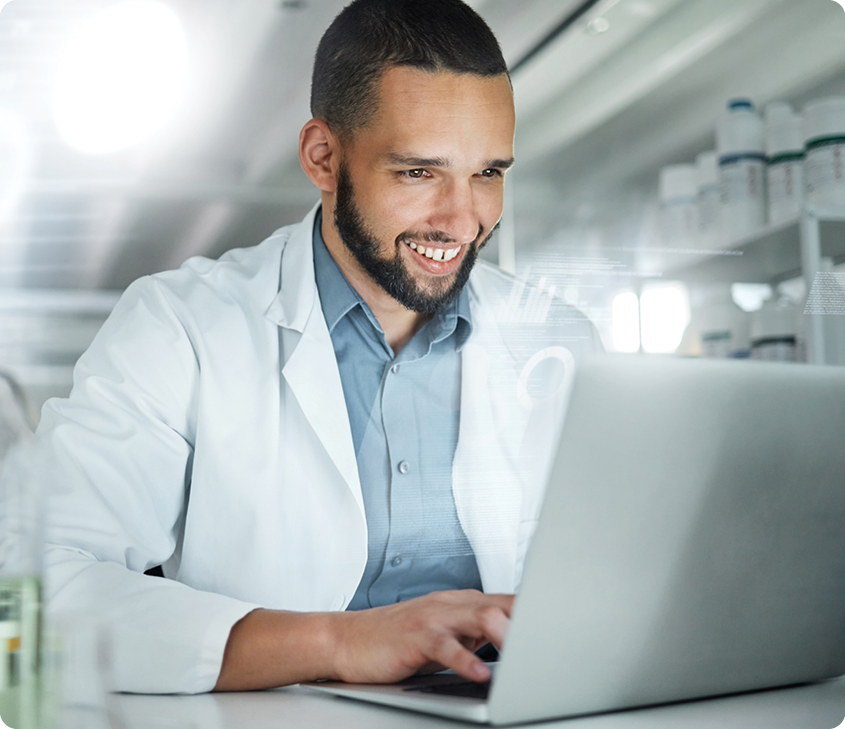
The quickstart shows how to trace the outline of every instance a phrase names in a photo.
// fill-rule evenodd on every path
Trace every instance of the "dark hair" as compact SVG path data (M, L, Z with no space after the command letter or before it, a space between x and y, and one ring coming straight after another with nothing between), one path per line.
M442 70L485 77L507 74L507 66L495 36L482 18L461 0L354 0L336 18L322 37L316 53L311 86L311 112L313 116L324 119L336 134L346 138L368 123L377 109L378 84L386 71L394 66L408 66L431 72Z

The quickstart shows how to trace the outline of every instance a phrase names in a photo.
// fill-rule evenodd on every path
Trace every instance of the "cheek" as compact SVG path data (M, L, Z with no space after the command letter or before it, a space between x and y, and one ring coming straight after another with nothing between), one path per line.
M496 224L502 216L503 208L503 188L499 187L495 189L484 190L476 195L476 207L479 219L485 230L489 232Z
M411 191L406 188L383 191L377 195L369 196L365 204L362 200L361 205L367 204L367 209L362 211L365 217L370 223L372 231L378 233L380 239L388 239L392 241L403 232L411 232L421 230L425 225L427 213L431 208L431 204L420 191Z

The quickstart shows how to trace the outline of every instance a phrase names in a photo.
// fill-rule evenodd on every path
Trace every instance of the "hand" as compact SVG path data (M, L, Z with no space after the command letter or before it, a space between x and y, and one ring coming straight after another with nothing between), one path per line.
M234 625L227 641L220 671L214 691L253 690L328 678L354 682L385 683L397 681L419 672L448 667L469 680L482 681L489 679L489 670L473 652L489 641L501 648L507 631L514 598L510 595L486 595L473 590L430 593L426 596L393 605L356 612L324 613L303 613L257 609L249 613Z
M343 681L365 683L392 683L422 671L450 668L468 680L483 681L490 679L490 670L473 652L489 641L501 649L507 631L514 599L512 595L486 595L474 590L462 590L434 593L398 604L366 610L333 614L335 642L332 677Z

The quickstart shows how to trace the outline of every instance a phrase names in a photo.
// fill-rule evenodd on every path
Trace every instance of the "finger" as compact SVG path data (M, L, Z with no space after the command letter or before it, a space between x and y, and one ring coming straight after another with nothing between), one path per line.
M487 595L479 592L467 590L440 594L447 601L438 608L438 613L451 628L466 638L479 639L486 637L485 622L484 616L489 612L493 619L488 622L498 640L503 640L514 601L514 596L501 594Z
M488 594L470 590L464 591L453 591L451 594L456 597L459 604L476 609L481 609L486 607L497 608L501 610L509 618L512 612L515 599L515 596L511 594Z
M481 626L487 639L495 645L497 649L502 650L510 622L509 615L500 609L496 608L489 608L482 611L480 616Z
M515 596L511 594L493 594L489 595L484 595L490 605L498 608L509 618L511 617Z
M469 636L462 636L460 639L461 644L470 651L474 653L480 648L491 641L484 636L474 638Z
M509 615L500 607L501 601L484 601L484 605L478 606L466 605L462 609L453 611L445 624L460 641L464 647L473 651L487 642L492 642L498 649L502 648L510 623Z
M472 681L481 682L489 680L491 676L489 668L472 652L463 647L459 640L452 636L445 635L438 640L432 653L432 658L446 667L451 669L464 678Z

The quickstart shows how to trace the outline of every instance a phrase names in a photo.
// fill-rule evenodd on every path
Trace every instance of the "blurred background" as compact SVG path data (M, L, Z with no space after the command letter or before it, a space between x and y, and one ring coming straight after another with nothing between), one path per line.
M724 168L729 152L759 152L770 167L786 149L732 149L730 129L717 146L716 129L730 99L750 99L764 137L789 103L796 119L813 100L845 96L845 10L831 0L470 0L498 36L513 75L518 117L515 169L509 175L504 223L484 255L553 296L561 296L593 317L609 351L792 359L820 361L802 328L814 280L827 282L826 315L834 314L845 249L845 207L835 193L821 201L821 223L808 227L806 216L818 216L803 198L792 212L755 219L739 228L708 230L706 195L714 185L726 206ZM298 131L308 118L310 71L316 42L346 0L0 0L0 367L17 375L38 408L45 398L69 392L73 366L126 286L137 277L178 266L190 256L218 256L229 248L256 244L278 227L298 221L319 198L300 169L297 156ZM837 138L836 104L824 121L828 152L845 149L845 120ZM807 258L806 239L821 236L822 257ZM698 156L711 150L720 153L711 171ZM734 122L750 108L734 105ZM803 135L797 157L807 151Z

